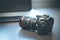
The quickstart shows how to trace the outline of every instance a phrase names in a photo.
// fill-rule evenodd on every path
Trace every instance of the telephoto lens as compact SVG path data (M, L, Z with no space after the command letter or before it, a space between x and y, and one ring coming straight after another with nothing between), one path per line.
M36 18L28 17L29 16L24 16L20 17L20 19L19 23L20 27L24 30L32 30L34 33L36 29L37 33L37 34L41 35L45 35L52 32L52 30L54 22L54 18L53 18L48 15L36 15Z

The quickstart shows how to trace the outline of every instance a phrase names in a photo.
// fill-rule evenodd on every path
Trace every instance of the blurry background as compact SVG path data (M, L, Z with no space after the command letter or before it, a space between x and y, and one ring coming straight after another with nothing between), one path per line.
M3 21L12 21L16 20L15 21L19 20L20 16L33 16L34 14L34 16L38 14L40 15L43 14L48 14L46 15L54 14L52 15L58 16L60 13L60 0L31 0L31 8L32 6L31 10L27 11L23 11L22 13L22 11L18 12L3 12L1 13L0 11L0 19L1 23ZM21 3L20 5L22 5ZM1 5L2 5L2 4L1 3ZM26 6L26 5L25 4L25 6ZM29 9L30 9L30 8L29 7ZM57 14L58 15L56 15L56 14ZM10 20L10 19L11 19L12 20Z
M50 10L52 11L52 10L59 10L60 7L60 0L31 0L31 3L32 3L32 9L31 10L34 9L34 10L38 10L40 12L40 11L43 11L41 14L43 14L44 13L44 11L46 12ZM26 14L29 14L30 13L30 11L26 11L26 12L6 12L6 13L0 13L0 17L3 17L3 16L6 17L6 16L19 16L22 15L22 16ZM43 11L43 10L45 10ZM50 14L52 14L50 13ZM48 12L49 13L49 12Z

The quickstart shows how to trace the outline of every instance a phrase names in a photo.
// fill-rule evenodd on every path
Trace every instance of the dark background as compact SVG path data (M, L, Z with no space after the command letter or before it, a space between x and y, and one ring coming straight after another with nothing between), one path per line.
M31 0L0 0L0 12L9 12L22 11L29 11L31 8Z

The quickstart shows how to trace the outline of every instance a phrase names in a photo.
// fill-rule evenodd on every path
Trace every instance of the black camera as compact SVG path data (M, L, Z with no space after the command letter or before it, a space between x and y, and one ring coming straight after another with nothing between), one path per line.
M52 30L54 22L54 18L53 18L48 15L36 15L36 18L29 17L25 16L25 18L23 15L20 19L19 24L22 29L27 30L37 31L37 33L41 35L45 35L52 32Z

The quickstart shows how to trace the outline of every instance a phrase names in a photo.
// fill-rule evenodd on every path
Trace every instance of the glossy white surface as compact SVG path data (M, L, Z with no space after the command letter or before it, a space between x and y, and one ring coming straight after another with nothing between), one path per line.
M59 28L55 26L53 29L53 32L47 35L38 35L37 33L24 30L21 30L21 27L20 27L18 22L13 22L15 23L4 23L0 24L0 40L59 40L59 36L60 37L58 33L59 33L59 30L56 28Z

